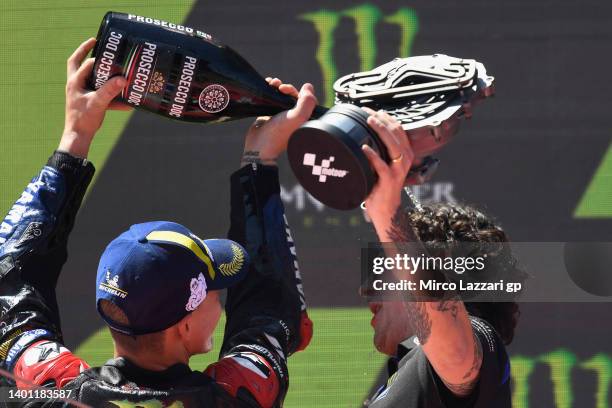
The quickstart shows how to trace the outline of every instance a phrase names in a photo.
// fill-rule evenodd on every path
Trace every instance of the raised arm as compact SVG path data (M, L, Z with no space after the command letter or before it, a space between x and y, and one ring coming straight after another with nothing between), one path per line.
M478 380L482 358L481 342L475 338L470 320L462 301L454 299L449 300L421 302L415 301L406 301L405 306L409 313L411 325L428 360L437 374L451 392L457 396L466 396L473 390ZM371 115L367 122L378 134L384 142L393 160L390 164L385 163L374 151L367 146L363 149L378 176L378 182L365 203L367 212L373 223L380 241L384 243L401 242L411 242L413 248L421 243L414 232L401 223L398 214L404 181L414 159L410 144L400 124L384 112L368 111ZM407 271L395 271L397 279L414 279ZM419 256L424 250L415 248L415 253L410 255ZM396 251L387 247L386 251ZM396 254L389 253L388 257Z
M247 250L251 262L248 274L244 280L228 289L226 305L227 324L219 361L208 368L207 372L232 395L245 400L254 399L254 405L266 407L282 405L288 386L287 356L306 347L312 335L312 324L308 318L295 249L280 197L280 188L276 159L286 148L290 134L309 117L316 103L311 85L303 85L296 108L269 118L259 118L247 133L242 168L231 176L231 224L228 237L239 243ZM289 85L281 85L279 80L268 80L273 85L279 87L283 92L297 96L297 90Z
M93 58L81 63L96 41L91 39L82 44L68 60L68 77L66 89L66 119L64 132L58 150L54 153L38 175L34 177L9 212L0 227L0 361L4 369L12 372L23 381L16 382L19 387L27 387L31 384L61 387L80 372L87 365L64 348L56 299L55 288L61 269L67 258L67 241L83 198L94 172L94 167L86 159L93 136L101 125L106 109L125 83L122 78L113 79L95 93L84 90L85 79L93 67ZM23 359L24 353L31 350L37 345L36 358Z

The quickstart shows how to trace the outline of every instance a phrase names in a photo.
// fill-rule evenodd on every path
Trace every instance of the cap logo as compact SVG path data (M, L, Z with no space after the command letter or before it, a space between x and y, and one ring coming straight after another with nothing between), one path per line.
M197 278L192 278L190 284L191 295L186 305L186 310L190 312L193 311L202 303L206 296L206 284L204 275L201 272Z
M112 280L110 277L110 270L107 269L106 274L106 280L108 285L113 287L118 288L118 275L113 276Z
M100 282L99 289L104 291L112 295L117 296L123 299L128 295L128 292L124 290L119 287L118 283L119 275L114 275L111 279L111 271L107 267L106 272L105 282Z
M231 246L232 254L232 260L228 263L220 264L219 269L224 276L232 276L239 272L243 266L244 262L244 255L241 249L236 244L232 243Z
M146 236L147 240L155 242L167 242L179 245L189 250L203 262L207 265L209 276L214 279L215 275L214 269L210 259L196 242L190 237L174 231L153 231Z

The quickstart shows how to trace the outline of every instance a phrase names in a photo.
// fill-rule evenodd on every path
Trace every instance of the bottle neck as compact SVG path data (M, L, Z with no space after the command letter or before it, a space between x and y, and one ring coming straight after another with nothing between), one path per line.
M274 90L276 98L281 98L283 105L285 105L286 109L291 109L296 105L297 99L291 96L280 93L281 92L275 89ZM320 105L316 105L311 115L310 119L318 119L326 113L330 108L325 107Z
M326 113L328 112L329 108L320 105L316 105L318 106L315 106L314 110L311 116L311 119L318 119Z

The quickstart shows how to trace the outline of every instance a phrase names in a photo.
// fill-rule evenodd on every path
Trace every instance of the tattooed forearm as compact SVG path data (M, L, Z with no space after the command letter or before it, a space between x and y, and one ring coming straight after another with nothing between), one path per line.
M409 322L421 345L425 346L424 351L432 365L449 390L457 396L467 396L472 392L478 382L483 356L482 346L478 338L474 337L469 321L469 317L459 294L451 290L417 290L410 293L413 298L404 302L409 315ZM435 257L452 255L452 248L445 244L453 242L435 236L429 231L418 229L418 221L411 221L409 213L399 208L386 231L386 235L394 244L387 250L387 256L406 255L413 257ZM434 267L421 267L416 271L412 271L409 276L401 271L395 271L396 278L417 281L451 282L454 276L450 277ZM468 354L473 346L473 360ZM460 340L465 347L455 344ZM448 361L456 361L462 364L452 364Z
M408 312L410 324L421 345L426 345L431 333L432 322L427 309L427 303L421 302L409 301L405 301L405 306ZM405 213L401 208L398 208L392 220L391 226L387 232L389 236L396 243L401 243L410 242L414 244L406 250L415 251L415 256L417 251L424 252L422 245L409 223Z
M414 331L414 333L419 340L420 345L425 345L429 338L431 333L431 328L432 324L431 319L427 311L427 304L423 302L406 302L405 304L410 317L410 324Z

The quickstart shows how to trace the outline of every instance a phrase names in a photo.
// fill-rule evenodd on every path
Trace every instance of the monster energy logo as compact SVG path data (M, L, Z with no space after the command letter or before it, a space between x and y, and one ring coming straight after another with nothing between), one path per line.
M333 55L335 45L334 33L342 18L348 18L353 20L357 39L360 62L360 71L372 70L375 66L377 54L376 33L377 23L382 22L399 27L400 35L398 57L406 57L410 56L413 40L418 30L418 21L415 11L409 8L400 8L392 14L384 15L377 6L368 3L339 11L333 11L325 9L300 15L301 19L312 23L319 36L319 45L316 52L316 58L320 66L323 77L323 87L326 93L325 98L325 105L329 106L333 105L335 97L332 85L338 76L337 69Z
M595 408L608 408L609 389L612 376L612 360L608 354L599 353L584 361L579 361L575 354L565 349L559 349L548 353L533 357L528 357L520 355L516 355L511 358L511 370L514 383L513 398L513 408L524 408L529 406L529 394L530 390L529 379L537 364L543 364L549 366L553 391L553 396L556 408L574 408L574 398L571 375L573 369L577 368L594 373L597 379L597 385L595 397Z

